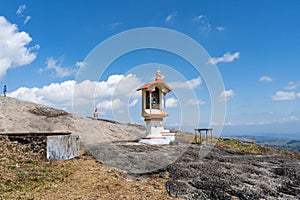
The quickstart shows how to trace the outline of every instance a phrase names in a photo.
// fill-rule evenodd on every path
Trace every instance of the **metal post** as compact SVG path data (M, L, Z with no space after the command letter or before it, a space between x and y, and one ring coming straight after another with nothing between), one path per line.
M206 144L208 144L208 130L205 131L206 135Z
M202 145L202 138L201 134L202 136L201 130L198 130L200 135L200 140L199 144Z
M164 113L166 113L166 93L162 93L164 94Z
M150 114L151 116L152 106L152 91L149 92L150 98Z

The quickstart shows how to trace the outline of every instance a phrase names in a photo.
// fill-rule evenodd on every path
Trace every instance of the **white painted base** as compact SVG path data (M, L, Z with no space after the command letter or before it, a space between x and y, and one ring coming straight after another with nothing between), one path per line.
M171 133L170 132L166 133L162 133L161 136L162 137L150 137L144 138L139 141L140 143L149 144L169 144L174 141L175 141L175 133Z
M161 125L161 120L154 120L156 121L152 120L154 121L147 121L146 124L147 122L146 129L146 138L149 138L162 137L161 132L163 129L163 127Z
M167 131L169 132L165 133L162 133L162 136L167 138L165 139L169 141L169 143L175 141L175 135L177 134L173 133L170 133L168 129Z
M141 139L139 142L141 143L155 145L159 145L168 144L171 142L165 138L166 139L158 138L159 139L153 138L143 138L145 139Z
M141 139L140 142L146 144L170 144L170 142L175 141L175 133L171 133L169 130L165 130L162 125L162 119L156 119L154 120L146 121L147 125L146 126L146 134L145 138Z

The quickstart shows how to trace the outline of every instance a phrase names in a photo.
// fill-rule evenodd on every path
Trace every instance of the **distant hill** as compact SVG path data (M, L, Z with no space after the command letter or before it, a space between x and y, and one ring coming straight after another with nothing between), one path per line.
M232 137L240 140L254 142L258 144L275 148L279 149L284 150L292 151L300 153L300 140L291 139L287 138L274 137L270 136L255 136L243 135L241 136L232 136Z

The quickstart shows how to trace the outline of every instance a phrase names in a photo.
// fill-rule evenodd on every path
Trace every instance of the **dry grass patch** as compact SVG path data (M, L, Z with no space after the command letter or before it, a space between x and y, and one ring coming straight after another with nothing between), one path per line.
M90 156L82 155L80 158L67 161L52 160L50 161L46 160L42 154L33 152L28 146L17 143L12 143L6 138L0 138L0 199L174 199L167 196L165 189L165 185L166 179L159 178L155 174L147 180L142 182L127 178L126 173L121 171L104 166Z
M288 151L284 151L277 149L256 144L256 143L249 142L245 142L235 139L219 139L217 143L217 146L223 147L229 149L230 149L241 152L258 154L273 155L275 155L287 157L300 159L300 154L294 152Z

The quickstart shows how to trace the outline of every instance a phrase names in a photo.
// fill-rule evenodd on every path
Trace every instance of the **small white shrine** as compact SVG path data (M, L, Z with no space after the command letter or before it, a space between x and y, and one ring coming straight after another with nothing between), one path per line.
M169 116L166 112L166 94L172 91L171 87L166 84L162 79L162 75L159 68L157 69L155 81L148 83L137 89L137 91L142 90L142 115L146 124L146 136L140 140L141 143L150 144L168 144L175 140L175 133L171 133L169 130L165 130L162 124L163 118ZM162 98L163 95L163 100Z

